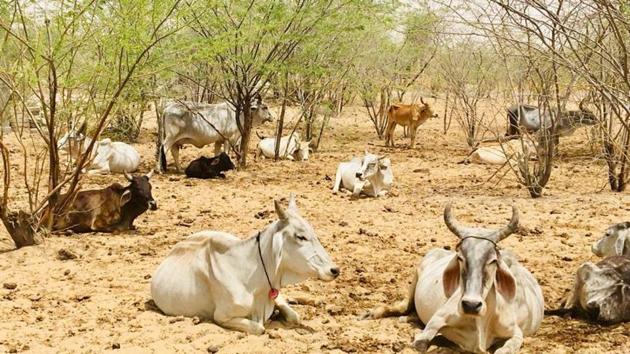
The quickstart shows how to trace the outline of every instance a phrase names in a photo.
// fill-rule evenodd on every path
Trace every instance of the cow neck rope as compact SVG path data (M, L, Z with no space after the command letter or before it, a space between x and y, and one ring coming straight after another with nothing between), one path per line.
M487 238L483 237L475 236L467 236L465 237L464 237L457 243L456 248L458 250L461 245L461 243L465 240L469 238L479 239L480 240L484 240L492 243L494 247L497 252L499 251L499 248L496 242Z
M270 288L268 295L270 299L274 299L278 297L279 293L279 290L273 287L270 280L262 255L260 241L260 232L258 232L256 236L256 238L258 249L259 257L261 261L264 272Z

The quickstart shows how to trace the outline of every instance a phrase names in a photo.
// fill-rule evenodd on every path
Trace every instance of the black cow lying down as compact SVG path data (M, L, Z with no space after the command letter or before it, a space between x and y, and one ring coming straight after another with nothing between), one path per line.
M204 179L215 178L225 178L223 172L234 169L235 166L229 157L224 151L218 155L212 158L202 157L192 161L186 169L185 173L187 177Z

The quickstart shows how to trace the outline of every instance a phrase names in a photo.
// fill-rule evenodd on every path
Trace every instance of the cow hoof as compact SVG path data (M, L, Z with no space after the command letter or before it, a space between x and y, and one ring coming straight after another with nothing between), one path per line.
M279 313L281 316L281 321L286 324L291 325L299 325L300 323L300 318L299 314L289 307L285 307L279 307Z
M422 353L426 353L429 347L429 341L425 340L415 340L412 344L413 346L418 352Z
M257 335L263 335L265 332L265 327L259 324L255 324L257 325L249 331L250 334Z
M514 351L504 348L499 348L493 353L496 354L510 354L514 353Z

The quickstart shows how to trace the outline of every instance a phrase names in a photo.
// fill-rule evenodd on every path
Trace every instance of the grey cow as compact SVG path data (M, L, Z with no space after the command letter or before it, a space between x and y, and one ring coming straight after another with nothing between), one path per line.
M587 262L578 268L573 289L569 293L560 310L550 311L550 314L563 314L568 312L574 315L607 324L630 321L630 256L610 256L595 264Z
M584 263L577 270L573 287L563 302L560 309L548 311L550 315L563 315L567 313L602 323L616 323L624 321L630 321L630 222L624 222L613 225L607 229L602 238L592 245L592 250L595 255L606 258L596 264L589 262Z
M236 110L234 106L227 102L216 104L199 104L188 102L176 102L167 106L163 115L164 137L161 147L156 171L166 170L167 166L166 155L170 151L175 162L176 170L180 172L179 151L180 147L185 144L192 144L198 148L214 143L214 149L215 155L220 154L222 145L227 153L229 145L236 145L240 139L241 135L236 119ZM254 125L273 121L273 116L259 96L251 106ZM243 115L241 115L241 126L243 123Z
M520 134L521 129L531 132L536 132L542 129L555 129L555 137L571 135L577 128L595 125L599 122L594 113L584 107L584 99L579 103L579 110L574 110L564 111L560 113L555 122L555 127L553 126L551 117L548 112L541 113L537 106L523 104L510 106L507 110L507 114L509 125L505 136L515 136Z

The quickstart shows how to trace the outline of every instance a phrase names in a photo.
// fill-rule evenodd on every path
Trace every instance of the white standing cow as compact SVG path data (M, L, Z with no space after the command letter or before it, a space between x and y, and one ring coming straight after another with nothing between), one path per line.
M151 293L156 305L167 315L195 316L210 320L224 327L253 334L262 334L265 330L264 325L276 307L288 322L294 324L299 323L299 316L278 293L281 287L299 282L313 276L325 281L331 281L339 275L339 270L320 243L312 226L299 214L294 195L291 195L288 209L284 209L278 202L274 202L278 219L253 237L243 240L225 232L207 231L199 232L178 243L169 255L160 265L152 278Z
M179 151L180 147L185 144L191 144L199 148L211 144L215 145L214 151L215 155L219 155L223 144L225 152L229 152L229 146L237 144L241 136L236 119L236 110L234 106L226 102L215 104L199 104L188 102L176 102L168 105L165 109L163 115L164 138L161 144L157 167L157 171L165 171L167 166L166 156L170 150L175 163L176 170L180 172ZM273 117L267 106L263 102L260 97L251 105L252 121L254 126L263 123L273 121ZM241 113L240 118L242 125L245 119Z
M609 227L606 231L603 237L592 246L592 250L594 254L600 257L621 256L623 255L630 256L630 222L622 222Z
M301 141L299 135L295 134L291 134L293 135L281 137L280 142L279 154L280 158L284 159L301 161L305 161L309 159L310 147L310 141ZM272 158L276 157L275 156L276 137L270 137L266 138L259 136L260 140L257 146L257 156Z
M141 161L141 157L135 148L128 144L121 142L113 142L108 137L95 143L90 155L93 159L87 168L89 174L129 173L135 172L138 168ZM61 148L65 147L69 155L76 160L79 156L87 151L92 139L86 136L86 123L84 122L78 130L73 127L58 141L58 147Z
M380 306L367 313L363 318L378 318L408 314L415 310L422 322L426 324L425 328L415 335L413 344L420 352L426 352L432 340L439 333L465 351L483 354L494 346L496 354L516 353L522 345L524 336L529 336L536 332L543 320L544 304L541 288L534 277L510 252L499 250L497 243L514 232L518 226L518 211L514 206L512 218L507 227L497 230L463 227L454 219L450 204L445 208L444 217L446 225L459 239L455 252L442 249L434 249L428 252L417 268L407 298L398 304Z
M366 150L363 157L357 157L347 162L343 162L339 164L337 171L333 188L333 193L337 193L342 187L352 192L353 197L357 197L362 193L371 197L377 197L386 195L391 189L393 182L393 173L391 167L391 162L387 157L371 154Z

